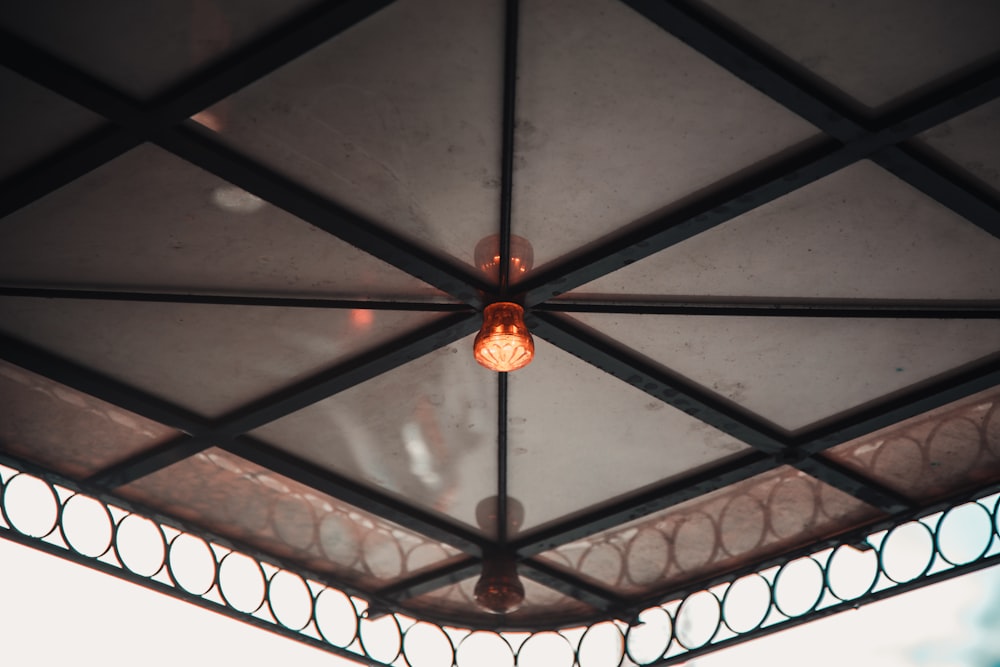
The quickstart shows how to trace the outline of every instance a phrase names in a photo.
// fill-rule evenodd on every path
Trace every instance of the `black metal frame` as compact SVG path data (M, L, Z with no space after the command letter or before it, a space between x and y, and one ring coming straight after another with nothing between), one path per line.
M869 479L817 455L831 447L1000 383L1000 360L993 359L934 384L853 413L830 424L800 434L781 431L583 327L563 313L592 312L729 316L1000 319L1000 304L792 300L647 302L553 299L581 285L684 240L866 158L993 235L1000 236L1000 203L961 174L908 142L914 135L1000 96L1000 61L877 118L860 118L792 68L687 3L626 0L630 6L702 54L821 129L827 136L678 209L600 241L590 250L542 268L516 287L510 285L509 270L518 44L518 1L506 2L500 208L501 272L495 285L454 260L419 246L300 186L198 131L187 118L329 39L389 2L332 2L304 14L149 103L135 101L1 29L0 64L106 118L109 124L0 184L0 216L6 216L144 142L151 142L443 291L453 302L354 301L333 299L0 287L0 296L318 308L362 308L441 312L438 320L213 422L10 337L0 337L0 358L185 433L181 438L97 473L85 484L106 492L216 445L332 496L464 551L469 559L368 594L388 606L475 574L483 555L500 548L522 560L522 574L593 606L594 618L633 619L641 605L532 558L545 551L787 464L880 509L892 521L926 509ZM645 392L751 445L755 451L679 482L672 482L577 517L510 540L502 528L495 542L338 475L322 470L245 435L251 430L396 367L473 332L479 323L475 311L498 299L522 302L537 335ZM501 526L506 526L506 376L499 375L498 510Z

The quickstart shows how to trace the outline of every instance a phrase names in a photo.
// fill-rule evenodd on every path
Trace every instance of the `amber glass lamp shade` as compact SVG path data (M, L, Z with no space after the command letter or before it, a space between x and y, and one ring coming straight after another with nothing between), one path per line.
M482 327L475 339L474 352L477 362L488 369L499 372L509 372L523 367L531 361L534 355L534 347L533 340L524 322L524 310L520 305L508 302L499 302L488 305L484 310Z
M491 613L502 614L510 613L517 610L522 605L525 595L525 589L518 576L514 559L504 555L485 558L483 564L482 575L476 584L474 590L475 601L484 610Z

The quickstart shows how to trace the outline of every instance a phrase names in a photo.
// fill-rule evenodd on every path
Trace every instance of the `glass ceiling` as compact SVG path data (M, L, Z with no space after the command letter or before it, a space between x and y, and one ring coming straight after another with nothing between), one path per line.
M389 664L401 617L419 618L430 642L491 648L503 632L530 633L528 656L558 628L583 627L572 648L652 637L646 664L698 656L733 639L702 624L745 577L777 592L784 572L814 579L853 547L867 560L886 549L895 526L938 534L948 510L996 528L995 494L1000 484L1000 110L1000 11L994 2L853 3L815 9L780 0L755 5L693 0L274 2L108 3L69 10L45 1L0 8L0 86L4 152L0 157L0 446L5 496L34 498L55 517L27 530L5 515L5 534L176 593L252 618L263 605L228 598L222 572L248 572L264 598L277 571L311 601L311 641ZM524 370L498 375L475 364L470 349L485 306L498 300L524 305L538 357ZM476 604L474 590L485 563L513 561L527 594L522 608L495 616ZM178 538L212 562L210 582L186 588L171 571L171 546ZM70 504L105 518L106 543L79 550L61 523ZM833 611L839 594L821 586L816 602L773 622L780 625ZM931 557L949 572L977 568L995 556L992 536L971 558ZM149 542L152 553L112 549L131 534ZM328 616L362 628L340 644L323 634L345 631ZM741 639L772 627L767 619L732 633ZM942 573L932 568L904 581L926 582ZM459 641L439 626L473 634Z

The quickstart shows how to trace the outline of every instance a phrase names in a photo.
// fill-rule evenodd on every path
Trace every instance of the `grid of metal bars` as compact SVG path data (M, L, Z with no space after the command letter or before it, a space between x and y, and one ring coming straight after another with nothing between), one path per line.
M602 617L631 619L639 610L616 594L532 559L540 553L786 464L875 506L897 521L924 509L872 480L815 455L836 445L999 384L1000 362L992 361L799 435L787 436L615 346L560 314L568 311L694 314L719 316L999 318L1000 308L959 304L914 308L897 304L778 303L734 304L691 302L635 305L553 300L558 295L720 224L863 159L869 159L996 237L1000 235L1000 203L907 141L913 136L1000 96L1000 63L995 62L880 118L860 118L784 65L685 3L629 0L628 4L677 38L827 133L825 139L745 176L724 189L594 246L593 250L557 264L511 288L502 273L498 289L448 258L434 255L191 129L185 119L340 33L388 2L334 2L303 14L224 61L201 72L150 104L142 105L9 33L0 32L0 64L106 118L106 125L0 185L0 216L8 215L142 143L149 141L457 298L459 304L343 302L309 299L2 288L0 295L287 306L315 308L353 307L440 311L444 318L212 422L174 405L9 337L0 338L0 355L5 360L185 433L181 438L95 474L86 484L107 492L215 445L341 500L462 550L468 559L380 591L363 592L388 606L474 573L483 554L500 547L518 555L523 575L591 604ZM755 450L736 461L718 465L682 483L670 483L508 543L502 534L498 545L394 499L249 438L246 432L392 369L475 331L478 310L499 297L524 302L535 334L665 402L751 445ZM518 2L507 1L502 141L501 254L509 256L511 186L513 167ZM500 376L499 515L506 513L505 419L506 383Z

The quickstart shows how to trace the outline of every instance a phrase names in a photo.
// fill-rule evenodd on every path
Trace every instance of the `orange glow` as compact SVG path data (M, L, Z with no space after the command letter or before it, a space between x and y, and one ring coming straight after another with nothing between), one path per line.
M474 352L477 362L488 369L499 372L507 372L516 370L525 366L531 361L534 355L534 347L533 340L524 322L523 309L520 305L508 302L499 302L488 305L484 310L482 327L475 340Z
M481 240L474 249L475 264L486 274L496 279L501 260L500 251L500 235L492 235ZM509 269L511 280L530 271L533 265L533 249L530 243L523 237L512 235L510 239L510 248Z
M351 323L355 329L366 329L370 327L374 320L374 314L372 310L356 309L352 309L350 312L350 317Z
M525 596L525 589L518 576L515 562L512 558L505 556L493 556L485 559L483 563L482 576L475 585L474 594L477 604L484 610L491 613L504 614L516 611L523 603Z

